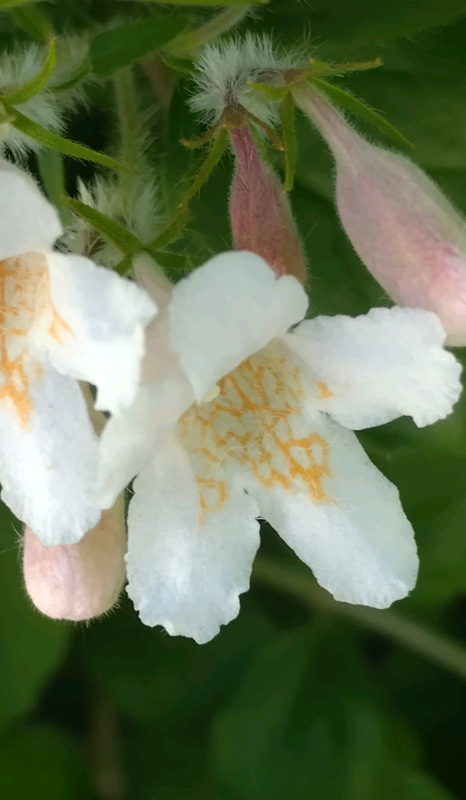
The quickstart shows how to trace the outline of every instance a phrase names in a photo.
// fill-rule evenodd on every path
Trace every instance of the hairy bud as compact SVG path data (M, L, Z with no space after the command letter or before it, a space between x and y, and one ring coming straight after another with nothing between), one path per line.
M303 285L306 280L306 266L301 244L294 222L288 200L275 174L261 159L250 130L246 126L230 131L237 161L237 167L232 187L230 201L230 219L236 250L248 250L264 258L278 277L287 274L294 275Z
M24 529L23 567L26 589L35 606L44 614L51 618L78 621L88 620L107 612L118 599L125 579L125 556L126 544L123 495L119 497L112 509L104 511L98 524L86 534L77 544L45 547L29 527Z
M296 92L295 99L315 124L331 148L336 164L336 202L342 224L356 251L371 273L396 303L403 306L424 308L437 314L447 334L447 344L460 346L466 344L466 256L464 248L465 221L426 174L406 157L371 144L358 134L334 108L314 89L307 87Z

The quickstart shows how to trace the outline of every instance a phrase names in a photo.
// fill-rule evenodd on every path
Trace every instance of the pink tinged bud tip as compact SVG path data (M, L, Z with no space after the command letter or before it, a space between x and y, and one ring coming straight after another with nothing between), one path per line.
M51 618L75 621L84 621L100 615L109 610L117 600L125 580L125 560L126 542L124 518L124 501L122 495L110 510L104 511L98 524L86 534L79 543L72 545L44 546L30 528L25 527L24 534L23 567L26 589L33 603L42 613Z
M250 131L246 126L230 131L237 161L237 167L232 186L230 200L230 216L232 232L236 250L248 250L260 256L271 266L277 277L287 274L295 276L303 285L306 281L306 265L299 236L296 229L288 200L279 181L271 169L261 159Z
M342 224L356 251L374 277L397 304L432 311L438 315L447 334L447 344L459 346L466 344L466 223L431 179L416 165L406 157L371 144L358 134L334 108L318 93L310 87L297 93L295 99L312 120L331 148L336 164L336 204Z

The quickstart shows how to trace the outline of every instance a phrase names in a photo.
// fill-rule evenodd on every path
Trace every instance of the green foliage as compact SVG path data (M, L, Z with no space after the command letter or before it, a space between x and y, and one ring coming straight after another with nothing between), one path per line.
M85 800L284 800L460 800L464 795L464 719L466 684L456 676L356 618L338 618L253 579L252 591L242 597L241 615L206 646L143 627L127 598L108 616L85 628L52 622L33 610L23 588L16 522L3 510L0 529L0 727L0 769L7 799ZM90 36L93 76L87 105L70 109L67 138L51 134L9 106L17 128L46 146L34 163L46 190L58 207L64 194L72 196L68 204L130 256L142 243L73 198L77 178L91 179L94 164L121 167L106 151L117 154L113 86L106 76L132 63L147 138L146 161L159 180L162 233L143 246L175 277L231 246L227 203L233 164L227 153L226 132L205 148L187 149L179 141L199 139L206 131L189 109L193 55L176 51L177 36L209 22L220 11L189 3L145 3L104 0L63 0L59 3L14 4L0 1L3 50L76 30ZM238 31L266 31L287 47L312 35L309 57L335 65L335 82L324 87L330 99L361 115L358 124L369 136L393 147L391 125L414 144L411 154L466 214L466 48L466 0L354 0L274 0L245 19ZM421 561L419 582L409 598L396 604L395 612L466 648L466 398L462 399L451 418L421 431L404 419L358 435L372 461L399 487L404 508L415 529ZM302 114L291 121L290 108L283 107L285 153L267 152L290 187L295 150L296 168L290 200L309 263L310 314L359 314L389 302L357 257L342 230L333 205L333 165L325 144ZM261 549L294 571L296 559L264 524ZM343 73L342 63L374 62L380 56L384 64L376 70ZM84 61L62 91L90 76L90 62ZM41 89L52 62L49 50L48 64L27 86ZM370 120L358 98L377 112ZM271 93L259 80L256 89ZM178 214L189 200L189 213ZM280 89L272 99L284 101Z
M98 75L108 75L118 69L128 65L148 54L156 51L167 44L179 34L185 26L183 18L158 12L157 14L113 28L97 35L91 42L90 53L94 72Z
M330 100L357 115L364 118L378 128L383 132L405 146L411 146L411 144L396 128L383 117L359 99L340 87L331 84L318 78L310 77L309 82L313 84L316 89Z
M62 731L46 725L32 725L24 729L13 730L0 736L0 767L3 785L8 791L8 800L24 800L29 797L45 797L55 800L65 797L70 800L81 800L85 786L84 771L79 761L75 746Z
M129 168L103 153L97 152L86 146L65 138L42 126L27 117L13 107L10 108L7 103L4 103L5 110L11 117L11 124L20 131L33 140L60 153L79 159L83 159L115 169L129 172L133 172Z
M53 36L53 29L45 15L37 8L37 4L33 4L27 0L26 2L14 3L9 3L8 6L15 6L11 9L11 13L18 26L31 38L40 42L48 42ZM3 7L6 7L6 2Z
M33 709L45 682L51 678L61 664L67 649L71 634L69 627L52 621L43 617L34 609L23 588L20 564L21 559L17 533L13 527L11 514L3 507L1 511L0 530L0 640L2 644L0 651L0 674L2 678L2 687L0 707L0 730L16 717L20 718Z

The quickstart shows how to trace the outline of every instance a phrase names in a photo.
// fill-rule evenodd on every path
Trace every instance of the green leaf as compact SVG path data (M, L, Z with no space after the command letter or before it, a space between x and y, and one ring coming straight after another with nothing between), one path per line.
M374 679L363 658L353 634L343 626L314 624L283 634L276 633L270 641L257 646L240 686L230 699L228 707L216 717L213 729L213 750L216 772L239 800L253 800L257 798L307 800L314 798L321 800L390 800L395 797L401 800L453 800L450 793L419 768L416 741L406 723L391 712L380 697Z
M76 214L84 219L88 222L107 239L111 242L126 256L130 256L138 252L143 248L143 244L131 233L122 226L102 213L78 200L68 197L63 197L62 199L66 206Z
M41 126L21 113L15 108L10 108L5 102L5 108L13 118L12 125L26 135L43 145L56 151L75 158L82 159L96 163L126 172L134 174L132 170L114 159L104 154L97 152L86 146L65 138Z
M40 175L49 198L59 211L63 224L69 223L69 215L65 207L62 199L65 194L65 179L63 158L62 154L50 149L43 149L37 155L37 159Z
M47 18L42 13L35 5L25 8L14 8L10 12L16 23L32 38L42 42L47 42L53 37L54 33L53 29Z
M397 141L401 144L408 147L412 147L411 142L407 139L390 123L383 117L363 101L347 91L319 79L311 77L308 77L309 82L331 101L364 118L384 133Z
M183 197L180 203L180 208L184 209L192 198L196 195L199 190L208 179L211 173L222 157L226 149L229 135L227 129L221 129L215 140L210 152L193 183Z
M0 728L33 709L45 684L61 665L68 648L72 630L71 626L48 619L35 610L25 591L21 569L20 546L13 516L1 503L0 510L0 639L2 643L0 650L0 672L2 683L0 710Z
M90 45L90 54L94 72L98 75L108 75L115 71L136 61L142 57L163 47L178 35L186 27L186 22L183 17L176 17L161 13L132 22L111 29L95 36Z
M23 104L45 88L49 80L55 69L57 61L56 46L56 40L52 37L49 47L47 55L42 68L37 75L24 85L15 91L0 98L11 106Z
M340 64L333 64L329 62L319 61L311 58L310 63L312 75L318 78L334 75L337 76L355 72L365 71L377 68L381 66L382 62L380 58L377 58L371 61Z
M33 3L37 3L37 0L0 0L0 10L7 10L15 8L19 6L27 5L31 5Z
M263 5L267 4L271 0L166 0L165 4L168 5L194 6L227 7ZM159 3L161 0L147 0L147 2Z
M285 147L285 183L284 188L287 193L293 188L295 170L296 152L296 143L294 119L294 102L292 94L288 93L281 102L280 107L280 115L282 127L282 136Z
M465 10L464 0L422 0L382 0L376 3L371 0L360 0L351 4L344 0L315 0L307 7L298 0L276 0L273 6L273 11L281 16L274 22L278 32L288 24L292 29L294 23L294 38L296 42L296 14L301 17L300 24L311 26L313 40L325 44L319 50L319 56L322 52L327 54L326 43L330 43L332 52L340 50L340 59L343 45L361 42L378 42L392 37L403 36L449 24L464 14Z

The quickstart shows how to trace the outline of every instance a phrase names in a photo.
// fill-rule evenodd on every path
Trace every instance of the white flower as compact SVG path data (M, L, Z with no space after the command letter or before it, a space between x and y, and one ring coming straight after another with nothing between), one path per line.
M92 497L97 473L97 442L77 380L87 381L97 387L96 408L117 413L134 401L140 376L140 364L144 354L144 328L155 315L156 307L144 291L134 284L96 266L86 258L54 252L51 247L62 232L57 213L27 174L5 161L0 160L0 478L3 500L22 521L26 522L45 545L74 543L98 521L100 513Z
M420 310L378 308L361 317L322 317L301 323L292 333L286 332L306 314L307 295L296 279L288 275L277 279L262 258L247 252L218 255L170 290L165 286L154 291L161 313L148 331L146 374L134 404L123 415L110 421L102 437L102 504L109 507L124 484L138 472L129 511L128 592L146 625L163 625L169 633L190 636L204 643L239 612L239 594L247 590L253 561L259 542L258 516L265 518L313 571L319 583L339 600L385 608L414 588L418 566L413 530L401 507L398 491L371 463L351 430L378 425L407 413L421 426L447 415L460 392L460 365L443 347L444 333L436 315ZM147 265L139 264L137 271L148 289L152 281Z

